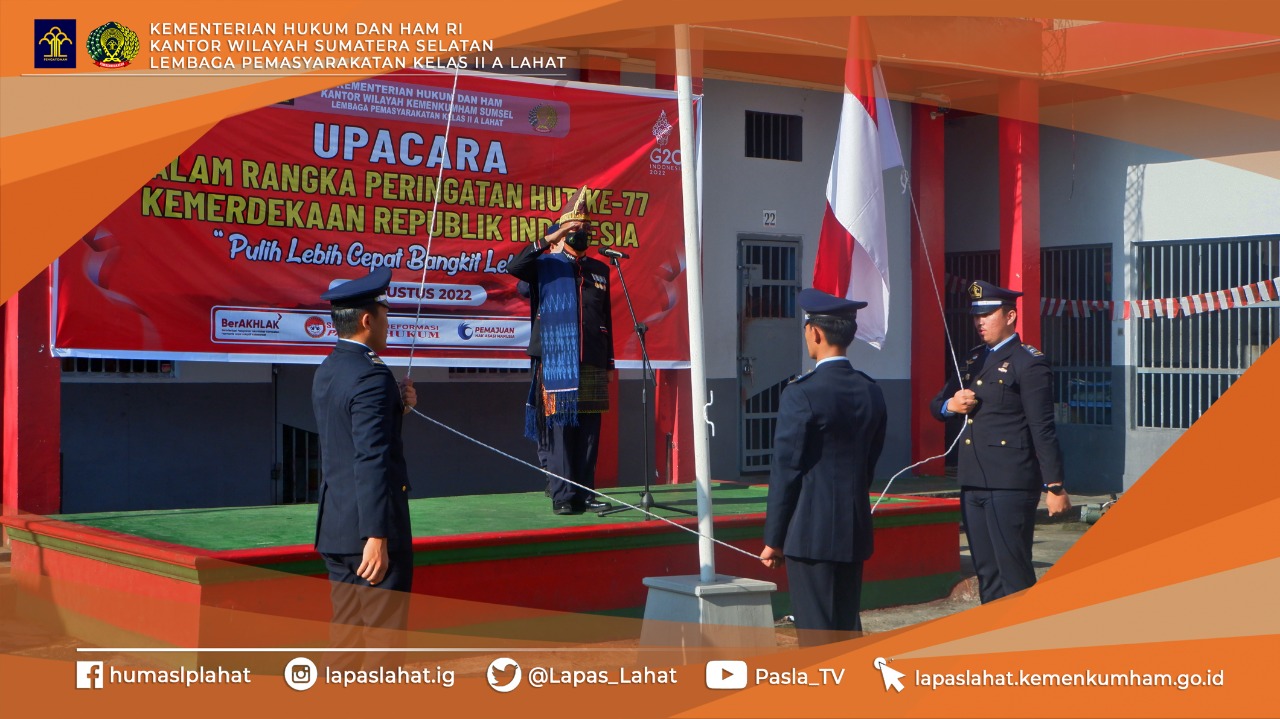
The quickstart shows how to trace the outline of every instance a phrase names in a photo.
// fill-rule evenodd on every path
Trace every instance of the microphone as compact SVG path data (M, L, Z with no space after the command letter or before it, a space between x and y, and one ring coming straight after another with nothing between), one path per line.
M607 257L617 259L629 259L629 255L621 251L610 248L599 248L598 253Z

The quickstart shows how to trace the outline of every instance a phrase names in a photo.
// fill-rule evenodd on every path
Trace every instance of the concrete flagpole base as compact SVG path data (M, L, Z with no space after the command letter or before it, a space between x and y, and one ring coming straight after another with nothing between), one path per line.
M648 590L640 644L651 646L756 647L772 647L776 645L771 593L777 590L777 585L771 582L716 574L713 582L703 582L699 575L644 577L643 582Z

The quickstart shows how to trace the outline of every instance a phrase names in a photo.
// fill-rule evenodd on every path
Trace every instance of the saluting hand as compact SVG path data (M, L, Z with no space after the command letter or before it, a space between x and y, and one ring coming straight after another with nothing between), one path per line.
M582 228L583 224L581 221L571 221L563 224L554 232L546 238L549 248L552 252L556 251L564 241L566 237Z
M403 411L406 415L413 410L417 402L416 390L411 379L407 376L401 381L401 396L404 407Z

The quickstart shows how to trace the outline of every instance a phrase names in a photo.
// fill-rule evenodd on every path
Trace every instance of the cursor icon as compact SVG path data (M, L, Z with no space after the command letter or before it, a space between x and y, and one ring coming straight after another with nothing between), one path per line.
M883 657L878 657L873 661L873 666L881 672L886 692L892 687L898 692L902 692L905 688L900 679L905 676L902 672L897 671L889 667L887 662Z

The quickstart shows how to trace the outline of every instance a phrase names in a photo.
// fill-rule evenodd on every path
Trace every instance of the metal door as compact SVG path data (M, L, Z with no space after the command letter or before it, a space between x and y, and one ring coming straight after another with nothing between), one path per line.
M788 380L800 372L803 352L802 315L798 310L796 296L799 289L800 238L792 236L739 235L739 320L738 371L740 391L740 472L767 472L772 466L773 438L781 392Z

